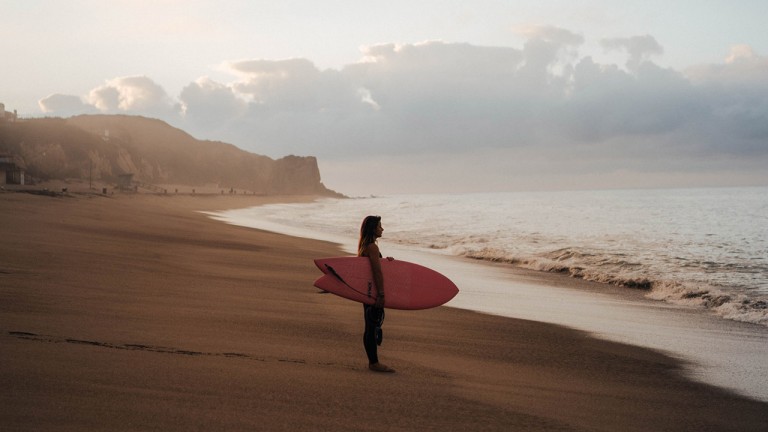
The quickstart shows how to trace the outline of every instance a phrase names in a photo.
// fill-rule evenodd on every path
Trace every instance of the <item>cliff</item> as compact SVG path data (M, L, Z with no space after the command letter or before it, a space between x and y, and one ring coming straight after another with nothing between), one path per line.
M160 185L168 184L196 186L215 185L219 188L248 190L260 194L304 194L339 195L322 185L316 157L288 156L277 160L247 152L227 143L198 140L186 133L159 120L134 116L112 115L84 115L65 119L36 119L0 123L0 154L12 156L19 160L29 176L40 180L69 179L91 179L115 184L121 174L134 174L133 179L141 182Z

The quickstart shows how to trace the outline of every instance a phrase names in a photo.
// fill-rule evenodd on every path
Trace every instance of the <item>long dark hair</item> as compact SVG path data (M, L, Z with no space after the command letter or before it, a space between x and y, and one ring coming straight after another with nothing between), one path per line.
M360 230L360 236L358 244L358 256L362 256L363 253L366 247L372 243L376 243L376 231L381 220L381 216L367 216L362 222Z

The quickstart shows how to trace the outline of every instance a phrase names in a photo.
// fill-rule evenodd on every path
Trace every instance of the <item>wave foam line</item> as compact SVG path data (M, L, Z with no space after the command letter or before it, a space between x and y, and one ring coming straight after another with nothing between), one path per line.
M741 294L729 294L710 286L696 286L676 281L654 280L642 275L632 274L618 274L598 269L566 264L553 259L540 257L505 257L492 250L482 250L478 251L462 251L461 255L474 259L508 264L537 271L566 274L572 277L594 282L647 291L646 298L689 307L696 307L710 311L725 319L768 326L768 301L751 299ZM627 267L635 267L631 263Z

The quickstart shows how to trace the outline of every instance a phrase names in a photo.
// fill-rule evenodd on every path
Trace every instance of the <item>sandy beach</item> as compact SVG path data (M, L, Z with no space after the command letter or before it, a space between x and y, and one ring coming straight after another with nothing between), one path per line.
M217 222L198 212L308 199L313 197L149 195L86 195L50 196L0 192L0 387L0 430L13 431L159 430L164 431L313 430L688 431L766 431L768 405L684 378L680 362L651 350L597 339L565 327L444 307L423 311L388 311L380 358L399 372L391 375L368 372L362 344L362 313L360 305L317 290L311 284L319 274L311 259L343 254L335 244L274 234Z

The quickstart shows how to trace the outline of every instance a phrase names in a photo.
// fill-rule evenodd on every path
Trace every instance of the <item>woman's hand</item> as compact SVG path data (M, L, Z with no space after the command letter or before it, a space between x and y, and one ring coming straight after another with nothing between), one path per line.
M386 259L389 261L393 261L396 260L392 257L387 257Z

